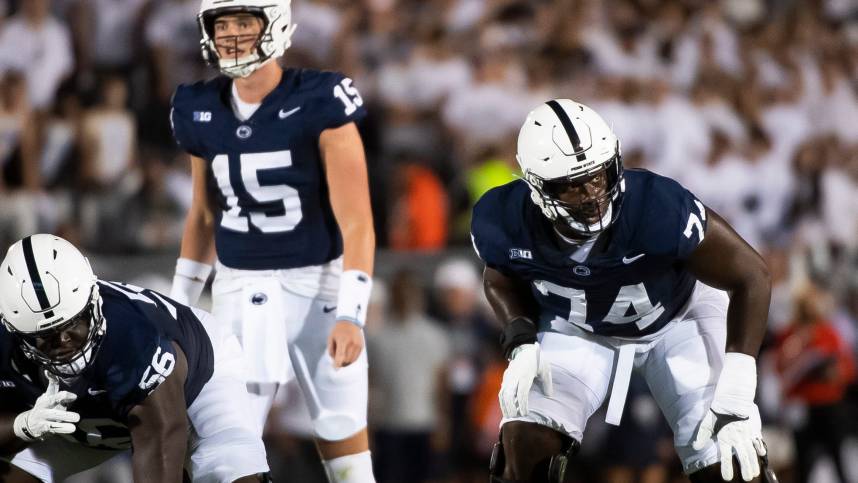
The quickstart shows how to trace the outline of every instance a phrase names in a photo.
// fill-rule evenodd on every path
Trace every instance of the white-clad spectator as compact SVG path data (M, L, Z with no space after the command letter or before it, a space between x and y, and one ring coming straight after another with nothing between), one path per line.
M298 26L292 38L292 44L291 49L300 50L309 54L318 63L323 65L329 64L332 50L336 44L335 40L341 29L342 21L341 9L336 8L328 2L316 0L310 1L293 2L292 7L293 22Z
M383 329L367 334L367 357L373 361L370 367L370 386L384 389L373 391L375 411L370 414L375 432L375 442L373 453L378 470L376 475L378 483L420 482L427 481L432 467L430 463L434 439L442 437L447 431L448 422L444 417L443 377L451 349L447 335L437 322L426 316L423 290L415 274L407 270L399 270L391 277L389 311Z
M464 32L475 27L484 16L488 8L489 0L455 0L451 2L447 2L448 8L445 14L445 23L452 33Z
M83 155L82 164L83 178L90 184L101 187L113 186L129 169L134 160L134 154L136 147L136 123L133 115L127 107L128 89L124 79L120 77L108 77L103 83L101 90L102 102L85 113L82 121Z
M25 130L32 117L32 110L28 100L26 82L20 73L9 71L0 80L0 173L19 147L26 132ZM2 174L0 174L0 188L4 185Z
M642 123L652 123L655 127L651 142L648 146L647 158L650 160L652 169L658 173L670 177L677 177L693 163L703 163L708 156L711 145L709 127L697 108L684 96L679 95L671 90L666 80L656 80L648 84L652 100L650 111L645 118L641 119Z
M648 151L655 123L649 122L645 115L648 109L637 103L630 103L623 100L622 96L625 83L622 78L607 76L599 79L599 85L596 91L597 98L592 102L588 104L603 117L620 140L624 152L628 153L636 151Z
M790 165L791 158L787 159L783 157L782 152L777 149L774 143L764 130L757 127L752 127L749 132L749 141L744 154L744 158L752 167L751 179L755 180L756 187L748 204L755 228L759 232L760 236L772 240L772 236L777 234L783 230L787 213L791 205L796 187L796 180Z
M753 230L754 221L746 214L757 183L753 176L753 167L743 159L737 156L728 135L722 131L714 130L712 151L705 163L690 163L688 169L684 170L678 180L705 204L727 220L741 233Z
M829 239L846 248L853 250L858 249L858 147L853 147L851 157L848 153L843 154L847 159L841 161L838 166L828 168L823 173L820 181L822 196L822 215Z
M21 3L21 11L6 21L0 32L0 74L13 70L22 72L27 82L27 90L32 107L36 110L45 110L51 107L58 88L62 82L71 72L74 66L71 40L67 27L50 15L50 0L28 0Z
M511 59L501 56L491 56L483 59L473 84L462 86L451 94L442 107L441 116L444 123L454 133L466 152L472 153L479 147L502 142L519 129L521 121L534 106L528 91L520 87L513 87L515 75L510 75L510 71L515 69Z
M626 37L622 39L602 25L592 25L583 34L584 44L593 55L595 68L600 74L641 79L648 79L656 76L660 68L657 54L655 38L650 35L628 33Z
M451 51L444 45L439 45L428 41L416 46L407 61L402 63L388 63L380 70L378 80L378 93L384 102L397 106L418 109L429 109L436 108L452 93L471 85L473 76L471 67L467 60Z
M712 62L722 70L736 76L740 76L743 72L742 60L740 53L738 36L736 30L726 23L718 2L706 2L698 24L699 31L706 37L706 41L710 43Z
M452 51L446 43L439 37L419 43L414 50L407 68L410 79L414 88L412 92L415 106L421 108L435 108L447 97L461 86L471 84L473 75L471 65L464 57Z
M80 47L81 65L86 57L85 68L94 67L99 70L112 69L123 69L131 67L134 61L135 47L135 37L144 7L152 0L74 0L76 4L72 10L74 17L72 24L77 43Z
M811 112L814 128L821 134L835 134L841 142L851 144L858 143L858 129L855 124L858 119L858 102L852 80L847 75L847 71L841 63L834 59L823 57L821 69L822 87L818 101Z
M145 29L145 40L152 52L156 78L157 94L162 102L167 102L175 89L181 83L191 82L205 76L205 67L200 53L197 17L199 6L199 0L161 0L148 19Z
M771 140L776 160L781 160L780 166L786 169L788 160L793 157L798 147L813 134L813 127L801 103L784 100L769 104L763 107L760 114L760 122L767 135Z
M673 85L683 90L689 89L696 79L698 75L700 60L700 37L683 6L677 2L664 2L652 27L653 34L657 39L660 59L663 65L669 72L670 78Z

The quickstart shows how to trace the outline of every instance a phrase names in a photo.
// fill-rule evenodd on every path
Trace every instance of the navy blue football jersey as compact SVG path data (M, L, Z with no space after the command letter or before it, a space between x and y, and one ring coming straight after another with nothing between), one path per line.
M475 248L486 265L505 274L528 282L539 305L539 327L541 331L552 330L552 324L570 323L595 334L624 337L637 337L655 332L666 325L688 301L696 281L682 263L703 239L706 226L706 209L692 194L675 181L644 170L626 170L624 199L619 217L610 228L599 236L586 258L580 263L571 258L577 247L559 239L550 222L530 199L530 189L524 181L518 180L490 190L475 205L472 222L472 236Z
M290 268L322 264L340 256L342 252L342 239L329 201L328 190L318 143L322 131L362 119L366 114L362 99L350 79L338 73L304 69L286 69L278 86L263 101L255 113L246 122L236 118L231 105L231 80L223 76L204 82L180 86L173 97L171 119L175 139L184 150L207 161L209 193L217 208L215 236L218 258L226 266L243 269L267 269Z
M62 436L89 446L106 449L125 449L130 447L130 436L126 424L128 415L132 408L140 403L172 373L176 359L175 342L187 358L188 372L184 387L186 407L191 405L214 372L214 356L211 342L206 331L191 309L153 291L121 283L99 281L99 289L102 300L102 311L106 321L106 332L94 360L77 379L60 382L60 388L74 393L79 397L68 407L82 416L75 433ZM0 411L19 412L30 408L47 387L47 381L43 378L37 365L24 357L12 335L3 328L0 332Z

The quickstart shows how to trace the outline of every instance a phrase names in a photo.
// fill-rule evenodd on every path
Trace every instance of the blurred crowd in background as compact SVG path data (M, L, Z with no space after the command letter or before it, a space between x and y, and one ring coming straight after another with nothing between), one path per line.
M768 260L774 280L768 336L760 362L759 397L772 464L785 482L858 482L858 393L854 357L858 342L858 1L838 0L294 0L293 17L298 27L283 64L343 71L354 79L371 113L360 127L366 147L380 256L372 319L366 330L371 363L371 425L377 473L380 483L483 482L500 415L496 397L505 363L497 347L498 328L482 299L478 261L468 251L469 208L485 190L516 178L515 136L528 110L550 98L569 97L589 105L606 118L620 138L626 168L638 167L676 178L727 220ZM177 85L217 74L200 60L196 0L0 0L0 246L33 232L55 232L79 244L94 256L135 258L178 254L182 223L191 198L189 163L170 138L169 96ZM599 413L593 417L573 473L577 482L654 483L681 481L669 431L645 388L634 382L621 429L605 426ZM322 482L312 449L274 415L269 432L269 449L277 481ZM172 265L154 273L121 273L122 277L166 281ZM417 252L422 263L402 257ZM115 468L105 481L119 481Z

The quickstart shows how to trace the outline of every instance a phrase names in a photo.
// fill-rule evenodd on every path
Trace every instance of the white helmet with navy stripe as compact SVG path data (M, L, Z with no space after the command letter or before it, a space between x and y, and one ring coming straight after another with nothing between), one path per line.
M71 243L59 237L48 234L38 234L24 238L11 246L0 266L0 319L6 328L20 339L25 354L56 374L65 376L78 374L94 357L94 351L105 330L97 281L88 261ZM35 338L50 336L80 321L82 317L88 317L90 321L89 334L86 341L75 353L56 361L36 347Z
M200 43L203 57L208 64L215 65L226 75L234 78L247 76L266 63L283 55L291 44L291 38L296 26L291 19L291 0L202 0L197 18L202 38ZM214 29L214 22L219 15L249 13L261 19L264 24L251 54L238 58L222 58L218 53ZM239 42L236 37L233 42Z
M532 200L550 220L563 222L564 227L582 238L590 238L607 229L618 218L624 189L622 160L619 140L608 125L595 111L584 105L568 99L555 99L539 106L529 113L519 133L517 149L517 158L525 180L530 187ZM586 185L596 180L600 189L589 199L573 204L560 199L560 195L564 190L573 189L591 190Z

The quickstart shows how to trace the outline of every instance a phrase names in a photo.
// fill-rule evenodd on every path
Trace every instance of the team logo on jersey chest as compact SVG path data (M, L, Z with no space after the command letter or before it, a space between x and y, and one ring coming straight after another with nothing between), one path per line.
M573 268L573 273L579 276L588 276L591 274L591 270L586 266L582 265L578 265Z
M249 138L252 134L252 130L249 126L245 125L242 125L237 128L236 132L236 136L241 139L245 139Z
M262 305L266 303L268 299L267 295L265 293L259 292L260 293L256 293L251 296L251 303L255 305Z

